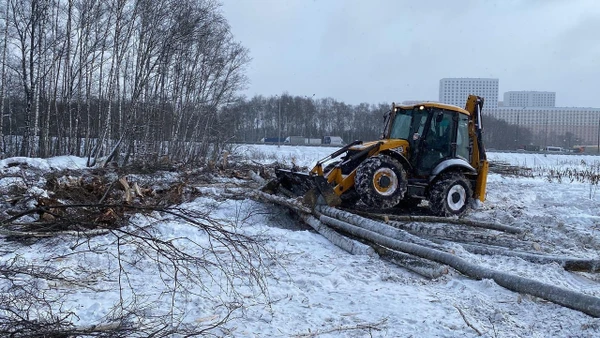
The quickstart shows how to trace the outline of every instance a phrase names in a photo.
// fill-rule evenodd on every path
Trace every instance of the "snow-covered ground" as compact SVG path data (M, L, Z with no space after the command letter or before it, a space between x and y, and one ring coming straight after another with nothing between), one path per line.
M210 211L210 216L223 222L233 231L258 238L270 254L263 257L262 266L267 287L265 297L246 277L233 281L239 294L235 295L223 289L223 276L213 269L213 277L205 280L205 288L187 286L197 294L178 294L174 299L161 294L169 279L155 268L151 259L138 255L132 247L119 254L141 259L127 274L128 283L142 289L137 296L151 306L146 310L149 317L161 312L159 304L177 302L185 312L185 319L197 323L209 323L225 313L218 298L243 306L223 328L210 331L217 336L252 337L479 337L600 337L600 321L585 314L525 295L506 290L490 280L472 280L454 271L437 279L428 280L378 258L348 254L294 219L284 209L246 199L217 200L207 195L180 206L187 210ZM547 174L552 170L598 170L600 157L509 153L489 153L490 161L535 168L533 178L489 174L487 200L467 216L472 219L491 220L524 228L538 245L531 249L574 257L597 258L600 247L600 190L590 182L552 179ZM100 267L107 275L97 276L97 290L79 289L65 292L63 308L76 312L75 325L86 325L102 321L120 297L117 280L119 269L115 264L115 254L72 254L76 238L41 240L31 246L6 241L0 254L0 263L18 257L32 264L51 262L56 267L69 267L74 270ZM532 264L517 258L473 255L456 245L453 249L462 257L474 263L595 296L600 298L600 279L593 274L567 272L555 264ZM257 163L283 163L309 167L336 149L325 147L307 147L242 145L235 147L234 154L244 156ZM133 221L166 240L170 240L191 253L200 255L207 240L205 233L192 225L174 218L155 215L134 217ZM46 170L83 167L85 162L78 158L64 157L47 160L28 159L30 166ZM109 234L93 238L80 249L109 248L115 239ZM16 170L8 166L11 159L0 161L1 176ZM10 178L0 178L0 187L15 183ZM54 285L50 290L66 291Z

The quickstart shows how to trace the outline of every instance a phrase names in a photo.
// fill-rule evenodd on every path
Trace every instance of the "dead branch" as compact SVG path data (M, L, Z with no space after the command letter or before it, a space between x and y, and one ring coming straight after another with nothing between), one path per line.
M454 305L455 309L456 308L466 324L467 324L467 326L471 328L480 336L482 335L482 332L472 325L467 319L463 312L458 306Z
M82 251L76 251L81 242L72 246L70 256L79 254L102 255L116 262L118 277L118 285L114 290L129 289L132 299L122 297L110 316L107 315L107 323L84 328L74 327L71 323L75 314L61 309L57 299L66 296L59 291L53 291L57 298L45 298L37 300L29 296L33 305L19 308L20 300L29 295L44 295L45 291L32 288L37 284L27 282L32 278L50 280L45 275L32 271L18 288L7 289L0 288L0 310L12 311L14 316L4 324L0 318L0 335L19 337L84 336L127 337L132 335L161 337L195 335L206 333L229 320L232 313L241 307L243 303L224 303L226 311L213 321L205 323L185 322L186 305L175 302L177 295L186 294L212 301L216 300L204 286L205 281L214 282L235 299L244 299L243 295L238 294L235 286L240 281L258 291L255 297L262 295L267 298L266 286L263 276L266 268L261 257L270 255L259 242L232 229L210 217L210 211L203 212L166 207L110 204L98 205L72 205L45 206L34 209L39 212L49 208L68 209L110 209L160 213L166 216L163 220L176 219L184 222L205 233L209 239L208 244L195 243L188 238L162 239L153 227L130 224L126 227L118 228L97 224L95 231L60 231L52 234L94 234L105 233L109 238L91 246L89 238L80 235L74 238L87 242ZM145 261L144 270L154 265L157 277L164 285L163 295L171 295L173 301L169 305L160 307L155 304L150 308L144 308L150 304L138 304L135 298L144 296L144 292L129 280L130 273L137 268L139 261ZM0 268L0 280L14 275L25 276L24 270L4 269ZM49 314L47 319L29 314L27 309L35 309L39 312ZM40 236L47 235L42 232L14 232L10 235L27 235ZM12 217L12 221L34 211L29 210ZM24 286L31 288L26 294L19 292ZM124 256L121 252L132 252L136 254ZM20 317L33 319L18 322ZM143 313L155 313L151 318ZM61 314L58 322L54 313ZM7 226L10 220L3 220Z
M299 334L295 334L294 337L303 338L309 338L316 337L320 335L332 333L339 333L347 331L368 331L369 333L372 331L380 331L382 326L387 322L387 318L375 323L358 324L350 326L342 326L329 329L319 330L312 332Z

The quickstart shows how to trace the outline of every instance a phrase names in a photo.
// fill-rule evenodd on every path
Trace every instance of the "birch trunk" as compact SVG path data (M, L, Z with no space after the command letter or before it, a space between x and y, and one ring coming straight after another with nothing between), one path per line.
M7 152L6 144L5 143L3 130L4 126L5 106L6 79L6 72L7 50L8 30L9 24L8 20L9 14L9 10L10 6L8 1L6 1L5 16L4 38L3 42L2 53L1 83L0 86L0 158L3 158Z

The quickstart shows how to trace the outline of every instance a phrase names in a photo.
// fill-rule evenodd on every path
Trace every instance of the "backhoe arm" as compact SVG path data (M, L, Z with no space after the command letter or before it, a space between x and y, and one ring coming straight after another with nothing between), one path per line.
M474 95L469 95L465 108L470 113L469 124L469 136L472 141L472 153L471 164L478 172L476 184L473 195L481 201L485 201L485 197L487 177L489 166L482 137L482 110L484 102L484 98Z

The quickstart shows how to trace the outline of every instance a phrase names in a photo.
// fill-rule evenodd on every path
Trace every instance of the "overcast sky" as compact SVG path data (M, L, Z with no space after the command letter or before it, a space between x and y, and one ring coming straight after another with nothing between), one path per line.
M558 106L600 107L600 0L317 0L223 0L222 10L236 39L249 49L252 59L247 74L251 82L245 95L274 95L286 91L292 95L330 97L352 104L416 100L438 100L439 79L446 77L486 77L499 78L501 100L504 91L523 90L556 91Z

